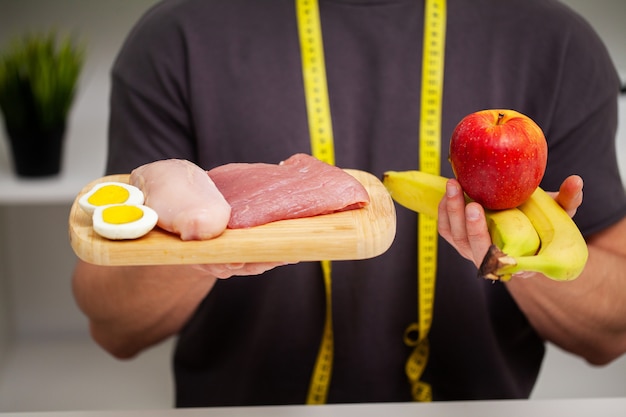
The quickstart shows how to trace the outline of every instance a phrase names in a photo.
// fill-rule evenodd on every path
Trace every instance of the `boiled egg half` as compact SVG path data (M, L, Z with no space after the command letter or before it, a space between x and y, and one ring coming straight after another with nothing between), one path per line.
M139 204L111 204L113 205L100 206L95 209L93 213L93 230L98 234L103 237L114 240L131 239L136 239L146 234L154 228L158 219L157 213L149 207Z
M88 214L93 214L96 208L113 204L142 205L144 202L144 194L140 189L132 185L120 182L104 182L95 185L92 189L83 195L78 202L79 206Z

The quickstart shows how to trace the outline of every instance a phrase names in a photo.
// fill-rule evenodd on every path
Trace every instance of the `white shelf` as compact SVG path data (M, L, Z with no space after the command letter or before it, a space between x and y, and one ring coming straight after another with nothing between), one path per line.
M4 132L0 132L0 205L35 204L68 204L72 202L80 190L89 182L102 176L104 172L106 148L104 134L100 133L102 139L98 141L86 140L84 138L94 136L87 125L83 123L84 128L79 125L73 126L66 136L61 172L55 176L39 178L20 178L14 172L11 158Z
M48 179L19 179L10 173L4 172L0 172L0 204L4 205L23 204L54 204L71 203L77 194L89 180L79 175L74 175L70 173L64 173L57 177L52 177Z

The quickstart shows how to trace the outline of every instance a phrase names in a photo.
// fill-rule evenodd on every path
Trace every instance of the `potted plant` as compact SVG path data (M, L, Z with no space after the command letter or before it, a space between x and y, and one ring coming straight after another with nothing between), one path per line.
M0 55L0 109L3 114L6 133L9 140L16 174L20 176L31 177L47 176L57 174L60 170L67 118L76 92L79 77L84 61L84 50L69 36L59 40L55 31L41 34L30 34L14 39Z

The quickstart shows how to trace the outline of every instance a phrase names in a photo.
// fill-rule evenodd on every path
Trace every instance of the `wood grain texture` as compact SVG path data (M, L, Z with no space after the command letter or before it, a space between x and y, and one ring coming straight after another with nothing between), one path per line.
M365 208L306 218L279 221L246 229L227 229L220 237L202 241L182 241L178 235L169 233L157 227L145 236L134 240L115 241L100 237L93 231L90 217L76 204L79 198L99 182L110 181L128 182L129 174L102 177L86 185L76 198L71 208L69 220L69 234L71 246L78 257L87 262L100 265L152 265L175 264L261 262L290 262L332 260L352 260L372 258L385 252L391 245L395 237L396 227L395 207L389 194L382 183L372 174L363 171L346 169L362 183L370 195L371 203Z

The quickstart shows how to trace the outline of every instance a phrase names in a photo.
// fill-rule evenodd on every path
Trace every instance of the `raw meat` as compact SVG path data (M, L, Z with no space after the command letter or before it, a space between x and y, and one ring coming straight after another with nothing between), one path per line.
M179 234L182 240L202 240L214 238L222 234L226 228L231 215L231 208L210 178L203 169L189 161L178 159L167 159L150 163L137 168L131 172L130 183L141 189L145 195L145 204L155 210L159 217L157 225L170 232Z
M279 164L251 163L233 163L220 166L207 172L231 206L232 210L228 228L245 228L280 220L307 217L363 207L369 204L369 194L360 182L340 168L327 164L309 155L303 154L296 154Z

